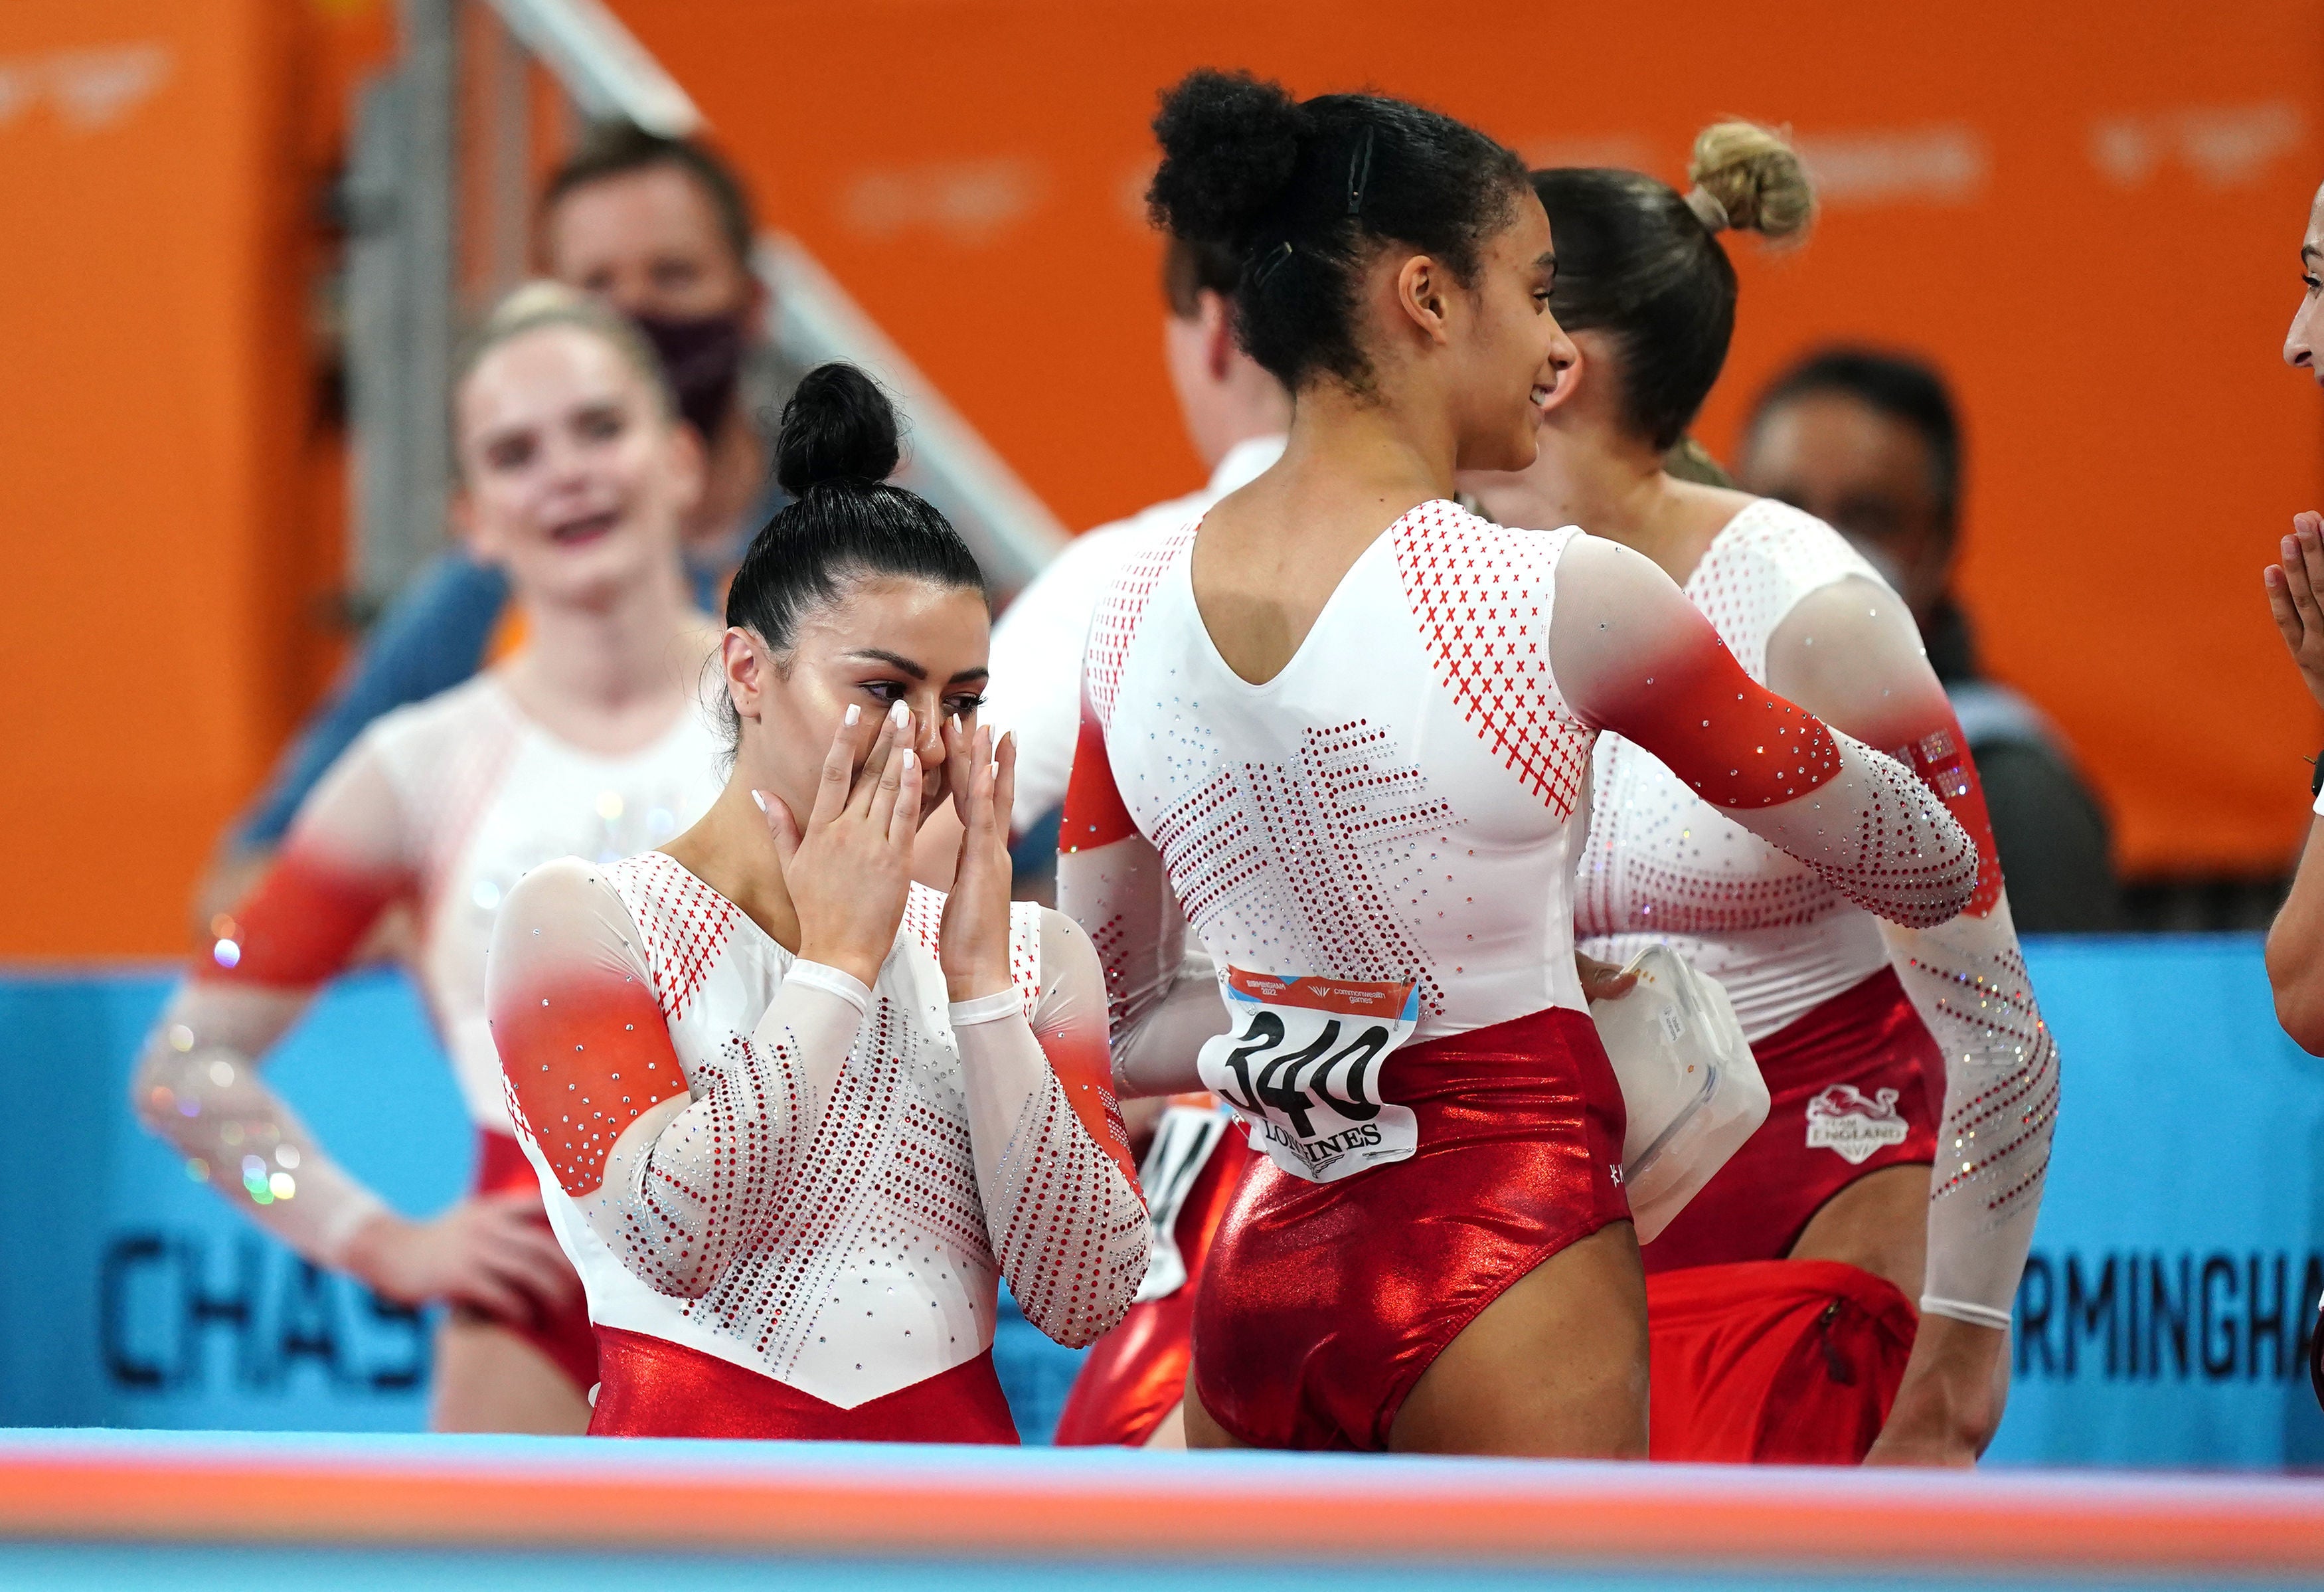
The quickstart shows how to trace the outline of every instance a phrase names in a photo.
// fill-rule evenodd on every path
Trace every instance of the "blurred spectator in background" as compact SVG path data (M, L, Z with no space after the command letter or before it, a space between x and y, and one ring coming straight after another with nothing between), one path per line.
M1165 359L1188 440L1211 475L1202 488L1079 535L1012 603L993 628L985 722L1017 734L1018 756L1013 824L1022 874L1044 874L1053 865L1056 819L1071 770L1080 715L1080 664L1091 616L1116 575L1141 546L1196 519L1216 501L1258 477L1281 457L1290 421L1291 399L1280 384L1249 357L1235 340L1231 304L1239 264L1222 250L1171 239L1163 260ZM949 879L956 832L947 807L924 830L924 858L942 853L941 874L921 874Z
M1957 554L1962 454L1957 414L1942 377L1913 359L1863 349L1831 348L1812 353L1776 378L1760 395L1748 421L1736 474L1745 490L1788 502L1839 529L1905 600L1919 625L1931 662L1949 694L1981 777L2016 926L2023 932L2107 931L2125 927L2104 810L2072 764L2070 749L2036 706L2010 688L1981 678L1969 622L1950 586Z
M753 349L764 349L770 296L751 266L757 221L740 178L721 158L696 143L650 134L626 124L611 123L595 128L546 184L541 207L540 253L552 277L604 299L640 325L656 348L682 412L704 440L711 462L705 499L686 527L686 555L701 607L714 612L748 541L779 504L769 499L768 460L771 436L761 434L800 372L784 374L762 358L746 396L744 376Z
M781 503L767 481L768 439L761 429L796 379L765 344L770 297L750 264L757 219L739 175L703 144L650 134L623 122L593 126L542 190L538 242L544 265L555 279L602 298L634 320L654 347L682 414L705 442L710 465L702 499L682 525L682 547L696 606L716 614L725 582L751 537ZM341 681L284 753L267 784L226 837L219 860L197 890L197 921L226 909L262 871L311 787L372 721L395 708L431 697L472 677L488 658L512 647L509 580L497 567L456 546L417 575L383 615Z
M146 1125L188 1158L188 1171L316 1266L346 1270L387 1300L451 1305L437 1329L430 1421L437 1430L580 1432L588 1423L598 1356L580 1282L548 1227L537 1180L511 1117L485 1004L486 955L500 901L540 863L577 853L609 860L670 840L708 810L723 784L706 665L718 634L686 592L678 546L705 483L704 452L663 383L659 356L631 322L569 287L536 282L510 294L456 368L451 410L458 480L452 513L511 572L513 606L528 617L523 644L464 684L378 718L317 782L261 882L225 919L147 1037L132 1098ZM401 907L418 923L410 965L476 1134L475 1179L470 1197L426 1219L405 1218L340 1165L265 1078L264 1063L321 988L347 966L387 912ZM366 1092L372 1109L394 1110L392 1088Z

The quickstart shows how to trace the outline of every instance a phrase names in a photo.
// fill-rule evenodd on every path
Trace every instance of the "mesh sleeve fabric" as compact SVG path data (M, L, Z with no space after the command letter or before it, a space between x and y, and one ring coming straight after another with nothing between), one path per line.
M634 921L602 868L570 857L534 869L509 893L495 924L487 978L487 1007L514 1120L591 1227L632 1273L665 1296L711 1298L751 1254L796 1187L795 1165L812 1140L871 1000L870 991L847 973L797 961L755 1029L689 1081L675 1051Z
M471 677L482 664L493 631L508 602L509 586L504 572L454 551L420 574L392 604L328 704L305 726L280 761L267 786L240 821L237 840L247 848L280 843L313 788L371 723L398 707L425 699Z
M1912 618L1894 595L1867 581L1845 581L1803 598L1770 639L1769 678L1810 697L1833 718L1895 753L1976 840L1979 884L1966 910L1943 923L1916 928L1883 924L1891 964L1945 1059L1945 1105L1932 1180L1923 1310L2006 1331L2043 1194L2061 1086L2059 1052L2038 1007L2012 920L1978 771L1942 687L1926 663Z
M347 1241L383 1204L330 1159L307 1126L263 1081L260 1063L326 981L341 970L383 910L410 887L411 874L402 811L374 742L360 741L309 796L272 868L217 932L146 1038L133 1079L133 1105L145 1125L184 1155L193 1174L309 1261L340 1264Z
M1159 1097L1202 1090L1196 1062L1202 1044L1229 1025L1210 958L1188 941L1187 926L1162 857L1131 820L1115 786L1102 728L1085 704L1061 825L1057 884L1060 907L1085 931L1102 968L1115 1089L1121 1097Z
M1025 1318L1061 1345L1080 1348L1120 1321L1144 1277L1149 1242L1148 1216L1111 1085L1107 1041L1107 1004L1102 973L1086 936L1060 913L1044 911L1038 934L1039 992L1029 1014L1016 989L951 1006L951 1020L961 1053L972 1146L991 1248Z
M2006 1331L2040 1207L2062 1084L2059 1053L2036 1003L2005 896L1985 915L1965 913L1934 929L1911 930L1883 924L1892 964L1945 1058L1945 1104L1932 1179L1923 1310Z
M1711 625L1660 569L1632 551L1600 538L1574 537L1559 562L1549 643L1553 671L1568 703L1595 727L1615 731L1655 754L1692 790L1742 826L1821 874L1847 899L1886 920L1923 928L1946 921L1969 904L1978 884L1979 855L1969 834L1932 791L1896 760L1869 749L1752 680L1719 640Z

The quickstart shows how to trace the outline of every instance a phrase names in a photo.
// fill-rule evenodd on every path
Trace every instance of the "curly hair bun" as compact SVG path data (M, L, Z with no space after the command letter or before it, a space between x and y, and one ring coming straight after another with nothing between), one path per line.
M1241 247L1268 211L1283 199L1294 175L1309 117L1282 86L1248 75L1202 69L1192 72L1165 94L1153 126L1163 156L1146 197L1155 224L1185 239Z
M1771 239L1791 238L1807 230L1814 212L1814 190L1804 167L1784 133L1748 121L1729 119L1706 127L1695 141L1688 173L1691 181L1719 202L1731 227L1756 231Z
M803 498L814 486L833 481L882 482L895 470L899 459L899 420L893 404L870 376L854 366L835 362L818 366L805 375L783 408L773 469L779 485L795 498Z

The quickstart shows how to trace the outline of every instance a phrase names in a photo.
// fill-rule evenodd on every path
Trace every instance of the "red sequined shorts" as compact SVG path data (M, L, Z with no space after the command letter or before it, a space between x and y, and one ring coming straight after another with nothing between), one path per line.
M1053 1439L1056 1446L1144 1445L1183 1397L1192 1353L1194 1300L1217 1231L1248 1167L1266 1157L1248 1147L1243 1131L1236 1125L1213 1145L1179 1210L1174 1235L1187 1272L1187 1282L1167 1297L1133 1303L1121 1322L1094 1344L1076 1377Z
M1626 1119L1618 1081L1588 1016L1554 1007L1510 1022L1408 1047L1391 1059L1381 1081L1386 1099L1413 1108L1419 1125L1416 1153L1325 1185L1306 1182L1262 1160L1246 1174L1217 1236L1194 1303L1194 1385L1205 1411L1238 1441L1261 1448L1384 1449L1399 1407L1434 1358L1488 1304L1546 1258L1630 1213L1618 1178Z
M548 1356L585 1396L598 1379L597 1346L576 1273L567 1302L558 1306L536 1302L529 1317L513 1319L474 1313L520 1337ZM478 1194L538 1190L538 1177L514 1136L482 1128L475 1192ZM545 1213L538 1218L545 1231L548 1226Z
M1772 1101L1766 1121L1642 1253L1648 1274L1710 1264L1778 1259L1787 1254L1818 1209L1853 1181L1890 1166L1933 1162L1943 1074L1942 1056L1892 970L1884 968L1751 1046Z
M1014 1444L1019 1441L988 1348L974 1359L851 1409L844 1409L757 1372L687 1347L644 1334L602 1327L597 1329L602 1378L588 1430L592 1436Z

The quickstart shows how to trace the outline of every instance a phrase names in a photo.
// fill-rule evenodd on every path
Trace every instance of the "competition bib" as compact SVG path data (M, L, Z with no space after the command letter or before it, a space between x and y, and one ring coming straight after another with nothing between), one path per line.
M1229 1120L1225 1113L1208 1102L1196 1106L1172 1103L1162 1116L1139 1174L1148 1204L1150 1235L1148 1264L1133 1302L1149 1302L1174 1295L1187 1281L1187 1267L1176 1238L1176 1226L1191 1189L1224 1137Z
M1379 1087L1387 1057L1412 1033L1418 1016L1416 984L1365 982L1321 976L1285 977L1229 967L1225 988L1231 1031L1205 1042L1197 1062L1204 1084L1229 1103L1250 1126L1250 1142L1288 1173L1316 1183L1331 1182L1377 1164L1407 1159L1416 1149L1416 1118L1410 1108L1383 1102Z

